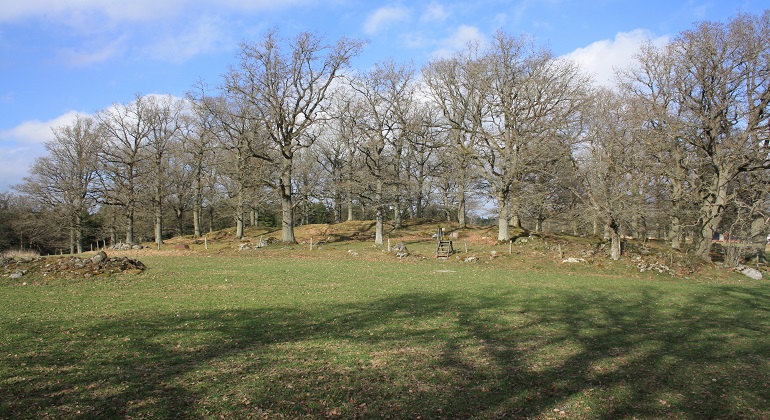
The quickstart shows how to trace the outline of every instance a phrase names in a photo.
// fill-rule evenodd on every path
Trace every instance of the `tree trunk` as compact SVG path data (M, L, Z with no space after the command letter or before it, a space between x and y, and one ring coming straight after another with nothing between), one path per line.
M70 225L70 230L69 228L70 234L70 254L75 254L75 228L74 223Z
M384 214L384 210L383 206L381 202L383 193L383 183L382 179L378 175L376 182L375 198L376 206L376 214L375 237L375 245L383 245L383 234Z
M683 231L680 218L676 215L671 216L671 225L669 235L669 241L670 239L672 249L680 250L682 245L683 237Z
M514 213L510 215L511 220L510 225L516 228L520 228L522 227L521 220L517 212L517 211L512 209L511 212Z
M611 217L609 222L607 226L611 242L610 249L610 256L612 260L617 260L621 258L622 252L622 244L620 236L619 227L615 219Z
M184 212L181 208L177 208L179 209L176 209L177 229L177 235L181 237L184 233Z
M750 228L751 244L749 254L744 256L748 259L753 259L758 263L762 263L766 262L765 250L767 245L766 226L765 218L761 215L754 215Z
M244 237L244 223L245 205L245 201L244 194L245 196L244 186L241 184L238 188L237 200L236 205L236 236L239 240Z
M681 166L677 166L672 169L676 175L672 177L670 186L672 199L672 211L670 223L670 230L668 238L671 243L672 249L680 250L685 242L684 230L682 224L682 220L680 216L682 213L684 190L683 182L680 180L685 177Z
M80 214L76 214L75 219L75 239L76 249L79 254L83 252L83 218Z
M508 207L507 196L504 192L500 192L497 197L498 205L498 241L510 241L509 228L509 216Z
M200 210L197 206L193 208L193 214L194 235L197 239L198 238L202 236L201 225L201 212Z
M378 206L376 212L375 236L375 245L383 245L383 236L384 214L384 210L382 206Z
M158 154L156 161L156 165L157 171L155 175L156 176L155 195L154 199L155 203L155 243L159 249L162 244L163 216L163 189L162 182L163 178L162 163L162 154Z
M353 199L353 187L354 171L353 167L354 155L353 148L349 144L348 167L348 177L346 185L347 213L347 221L354 221L354 215L353 208L354 204Z
M126 238L126 244L134 244L134 210L132 205L127 211L127 215Z
M422 173L423 170L421 165L420 170L419 178L417 181L417 192L416 196L414 200L414 205L412 215L416 218L423 218L423 203L424 199L423 195L424 185L424 176Z
M448 184L446 184L445 187L440 188L441 195L443 207L443 211L445 219L448 223L452 221L451 214L451 207L450 198L449 194L450 188Z
M394 211L394 228L399 230L402 226L402 220L401 209L400 196L396 195L395 202L393 207Z
M401 209L401 196L398 192L402 185L401 178L402 169L401 167L402 163L403 145L401 138L395 145L394 151L395 153L393 166L394 170L393 177L394 177L393 181L397 192L396 193L394 199L394 228L399 230L402 226Z
M458 185L458 228L463 229L467 227L466 216L466 208L465 187L461 179Z
M194 235L197 239L202 236L202 225L201 221L202 211L202 197L203 193L202 168L202 164L201 159L198 159L195 176L195 193L192 212L193 216Z
M244 218L242 213L239 213L239 214L236 220L236 237L240 239L244 237Z
M722 211L727 201L727 181L719 175L728 171L718 171L714 176L711 190L708 195L709 199L704 200L700 210L701 222L697 238L696 255L705 261L711 262L710 252L714 235L717 231L723 215Z
M162 243L162 209L160 204L156 203L155 216L155 226L154 230L155 238L155 243L159 248Z
M640 218L638 213L634 213L632 216L631 225L632 233L632 237L638 239L643 239L641 235L643 235L641 233Z
M296 243L294 232L294 211L292 199L292 159L285 157L283 159L283 166L280 178L280 184L279 186L281 199L282 219L282 242L287 243Z

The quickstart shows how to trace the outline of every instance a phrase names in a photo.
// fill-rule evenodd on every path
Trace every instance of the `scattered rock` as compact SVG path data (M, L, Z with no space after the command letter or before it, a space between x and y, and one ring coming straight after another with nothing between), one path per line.
M265 247L271 245L276 244L280 242L280 240L274 237L268 237L266 238L262 238L260 241L259 247Z
M750 267L739 265L734 269L738 272L746 276L755 280L762 280L763 276L761 272L760 271Z
M408 252L406 245L404 243L400 242L401 243L397 243L393 248L394 251L399 252Z
M478 260L478 258L474 256L469 256L471 257L467 257L462 260L465 263L477 262Z
M646 271L656 271L661 274L666 273L674 275L670 268L662 263L656 262L649 263L641 259L641 257L637 257L636 260L638 260L637 267L642 273Z
M104 251L100 251L90 260L95 264L99 264L106 260L107 259L107 255Z
M564 263L579 263L586 262L586 260L582 258L577 258L571 257L566 259L565 259L561 262Z
M12 258L4 260L0 267L0 273L10 279L18 279L28 274L36 274L42 277L79 277L83 278L102 277L121 272L134 273L141 273L146 267L142 262L125 257L108 257L106 253L101 251L91 258L86 258L57 256L47 257L14 259Z
M392 249L396 252L396 257L400 259L404 258L409 256L410 254L405 244L400 242L395 245Z

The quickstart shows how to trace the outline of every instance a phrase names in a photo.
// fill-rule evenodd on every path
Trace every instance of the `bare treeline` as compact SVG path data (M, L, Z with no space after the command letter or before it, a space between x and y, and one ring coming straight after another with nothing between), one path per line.
M386 220L398 227L405 218L438 218L465 228L471 215L492 211L498 226L498 241L508 241L510 226L603 236L610 241L613 258L620 258L622 237L663 238L675 249L690 248L700 259L709 260L713 236L726 233L757 245L749 251L761 255L767 231L770 177L770 12L760 15L739 14L727 23L703 22L663 46L643 45L633 66L618 71L614 88L597 87L578 65L536 44L531 38L498 31L487 45L471 44L451 57L432 60L421 69L389 59L361 72L352 70L349 62L363 50L364 42L343 38L332 44L310 32L286 40L272 30L261 41L242 44L238 60L217 83L200 82L185 98L138 94L131 103L113 105L91 117L81 116L69 125L56 128L46 156L38 159L16 193L0 197L6 232L2 247L22 245L53 249L67 242L70 252L82 252L85 242L106 241L132 243L152 236L159 245L165 236L189 234L199 236L209 229L235 225L238 237L249 224L267 223L281 226L283 242L294 242L294 224L375 219L377 245L382 243Z

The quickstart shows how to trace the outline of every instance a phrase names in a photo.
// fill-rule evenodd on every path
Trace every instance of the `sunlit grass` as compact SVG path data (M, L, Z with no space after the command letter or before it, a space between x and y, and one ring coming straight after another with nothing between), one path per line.
M0 284L0 418L81 417L337 417L456 418L460 417L677 418L764 418L770 416L770 291L766 283L732 278L722 283L707 284L651 274L620 275L618 268L599 272L595 267L543 265L540 269L519 270L514 254L473 264L417 258L400 261L368 245L337 244L310 252L301 246L225 256L141 256L149 269L141 275L72 282L61 281L35 286ZM358 257L346 252L354 246Z

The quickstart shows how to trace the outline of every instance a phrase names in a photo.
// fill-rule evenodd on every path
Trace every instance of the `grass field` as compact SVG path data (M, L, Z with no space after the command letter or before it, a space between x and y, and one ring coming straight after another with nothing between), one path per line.
M141 275L120 275L106 278L20 283L0 280L0 418L184 417L189 418L472 418L770 418L770 289L767 282L729 276L709 282L598 266L532 263L523 269L516 253L472 264L418 258L401 261L367 245L338 244L310 252L303 246L247 253L199 252L172 254L146 250L138 257L150 268Z

